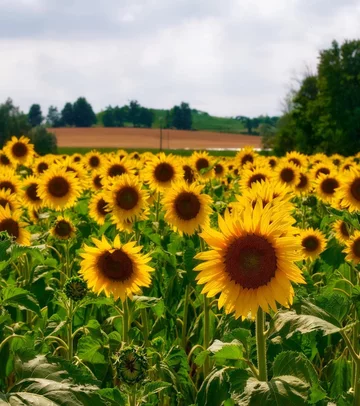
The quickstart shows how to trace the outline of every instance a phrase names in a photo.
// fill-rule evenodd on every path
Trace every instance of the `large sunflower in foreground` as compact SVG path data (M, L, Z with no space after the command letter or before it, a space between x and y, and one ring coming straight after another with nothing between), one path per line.
M360 172L353 170L349 170L346 175L343 176L341 186L337 190L337 197L341 203L341 207L346 208L351 212L360 210Z
M72 207L75 203L80 194L81 189L79 184L79 180L73 172L67 172L65 168L54 167L45 172L39 182L39 185L37 189L38 196L43 200L45 206L55 210L60 210Z
M21 217L22 213L20 210L10 211L9 205L4 208L0 205L0 231L6 231L12 239L13 237L17 243L23 245L30 245L30 233L24 228L27 224L21 221Z
M29 139L23 136L19 138L13 136L10 141L9 140L3 148L5 153L12 162L19 164L26 165L32 161L34 154L34 146L31 144Z
M145 191L141 189L141 186L136 177L128 175L123 175L115 180L106 192L104 192L104 198L108 205L108 209L112 215L112 219L115 224L119 221L124 221L128 219L134 219L141 214L142 211L146 208L147 202L147 195Z
M357 264L360 262L360 231L355 231L353 235L351 237L346 243L346 247L343 252L347 254L346 258L344 258L348 261L351 261Z
M83 258L81 265L81 273L89 288L99 295L103 291L107 297L113 296L116 301L119 298L123 301L134 294L140 293L141 287L149 287L151 282L150 273L155 270L148 265L151 259L148 254L140 254L142 246L135 246L136 242L130 242L123 245L121 243L118 234L111 245L103 235L102 240L92 239L96 247L84 246L84 252L79 255Z
M159 155L154 157L151 161L147 163L147 167L143 173L144 180L148 182L151 189L158 191L163 191L171 186L175 182L180 181L183 177L183 173L182 168L177 158L171 155L166 156L164 153L160 153Z
M219 222L220 232L205 226L201 236L213 250L199 253L196 258L205 261L194 269L200 272L197 278L199 284L205 284L202 292L211 298L220 292L218 303L220 309L224 306L226 314L235 312L235 317L250 317L254 318L259 307L269 313L269 305L275 312L277 308L276 301L287 308L292 303L294 292L291 282L305 283L300 270L293 262L301 259L299 239L291 236L292 223L295 221L289 216L284 216L281 210L267 206L262 210L261 203L256 203L254 210L250 205L240 214L232 216L226 212L225 219L219 216Z
M189 235L194 234L196 230L209 224L209 216L212 211L210 205L212 201L211 197L205 194L201 194L203 186L194 184L189 184L182 182L174 185L166 194L162 201L165 212L165 220L179 231Z
M22 191L22 195L21 197L24 204L26 206L30 209L39 209L42 205L42 200L39 196L37 191L39 183L39 179L34 176L30 176L23 180Z

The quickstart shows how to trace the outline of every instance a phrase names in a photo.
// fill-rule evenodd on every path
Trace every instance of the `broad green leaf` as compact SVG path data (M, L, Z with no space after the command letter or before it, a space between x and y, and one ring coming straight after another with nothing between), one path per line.
M84 336L80 338L78 343L77 354L82 361L89 362L93 364L105 364L106 362L104 355L101 352L103 345L101 341L90 336Z
M226 373L227 368L224 368L220 370L213 370L203 382L197 395L196 402L197 405L206 406L220 406L226 399L230 398L230 387L228 381L227 382L228 377Z
M243 355L243 348L242 344L238 341L234 340L230 343L224 343L218 340L215 340L213 344L208 348L208 352L209 351L215 355L215 358L220 359L239 360Z
M160 298L155 297L139 296L135 296L137 295L133 296L133 301L138 309L143 309L153 307L157 305L162 299Z
M125 394L121 393L119 389L117 388L105 388L97 391L97 393L101 395L104 399L109 399L112 401L116 402L116 405L121 406L126 406L128 403L128 398Z
M158 393L171 386L172 386L171 383L167 382L160 381L156 381L154 382L150 382L145 384L144 387L144 396L147 396L153 394Z
M329 390L328 392L331 398L335 398L344 393L348 391L348 390L351 385L351 363L346 356L342 355L337 359L331 360L324 370L324 374L326 377L329 384Z
M194 363L195 361L196 365L201 366L203 365L206 359L211 353L209 350L204 350L206 351L201 351L195 358Z
M41 316L40 308L38 302L34 296L29 292L21 288L15 287L8 287L2 290L2 306L8 306L18 308L21 310L28 310L36 313L40 318Z
M280 376L274 378L267 382L260 381L255 378L251 378L247 381L243 394L238 394L232 396L236 404L243 406L292 406L306 406L309 392L309 385L298 378L293 376Z

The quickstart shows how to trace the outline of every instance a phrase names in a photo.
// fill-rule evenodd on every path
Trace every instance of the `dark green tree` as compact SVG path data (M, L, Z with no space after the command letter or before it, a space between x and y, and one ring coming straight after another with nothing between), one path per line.
M14 135L16 136L27 135L31 127L31 126L28 120L28 116L20 111L18 107L14 106L13 102L10 98L6 100L6 102L0 105L0 148L2 148L5 142Z
M31 126L34 127L39 125L42 123L43 119L41 108L39 104L34 104L32 105L31 106L28 115L28 119Z
M113 110L113 114L116 128L117 127L124 127L124 125L128 115L128 107L126 106L121 107L115 106Z
M69 102L67 102L61 112L61 120L63 125L66 126L70 126L74 125L74 118L73 105Z
M61 127L62 123L62 120L61 115L58 110L57 107L53 106L50 106L48 110L48 113L46 119L46 123L49 127L58 128L56 127Z
M79 97L73 106L73 110L74 124L77 127L90 127L94 124L96 123L97 119L91 105L87 102L86 98L82 97Z
M129 102L128 118L129 122L131 122L135 128L140 126L140 121L141 107L137 100L133 100Z
M173 127L180 130L191 130L192 128L192 112L188 103L182 102L180 106L175 106L171 109L170 114L170 119L171 127Z
M114 110L111 106L108 106L105 110L102 116L102 119L104 127L115 127Z
M151 128L154 119L154 115L153 110L142 107L140 109L139 120L139 124L143 127L147 128Z
M29 132L29 137L34 146L35 151L40 155L53 154L57 153L57 140L55 134L48 132L45 126L38 126L34 128Z

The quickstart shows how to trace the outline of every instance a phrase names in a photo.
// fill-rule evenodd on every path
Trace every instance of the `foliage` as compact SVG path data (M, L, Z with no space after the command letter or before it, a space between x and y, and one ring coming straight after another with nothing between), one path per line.
M61 127L63 123L62 124L62 119L61 115L58 111L57 107L53 106L50 106L48 110L48 113L46 119L46 125L53 128Z
M43 119L41 108L39 104L33 104L30 108L28 115L28 119L31 126L33 127L38 126L42 123Z
M57 152L57 140L55 134L48 131L45 126L39 126L32 129L29 133L29 137L31 141L34 145L35 150L39 155L54 154Z
M73 119L75 127L90 127L97 122L96 116L91 106L84 97L79 97L73 105Z
M74 116L73 105L69 102L67 102L61 112L61 120L63 125L66 126L71 126L75 124Z
M192 113L189 104L182 102L179 106L175 106L171 109L167 118L168 121L166 122L165 127L170 128L175 128L181 130L192 130Z

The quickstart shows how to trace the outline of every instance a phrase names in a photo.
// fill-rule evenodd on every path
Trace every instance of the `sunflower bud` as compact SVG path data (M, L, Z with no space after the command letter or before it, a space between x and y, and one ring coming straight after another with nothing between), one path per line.
M88 290L86 282L83 279L79 277L75 276L68 279L67 280L64 285L64 292L67 297L77 302L83 299L86 295Z
M117 357L115 361L115 366L119 379L124 382L131 385L132 384L139 383L144 380L147 373L148 367L148 362L144 352L140 347L133 346L129 346L121 350Z

